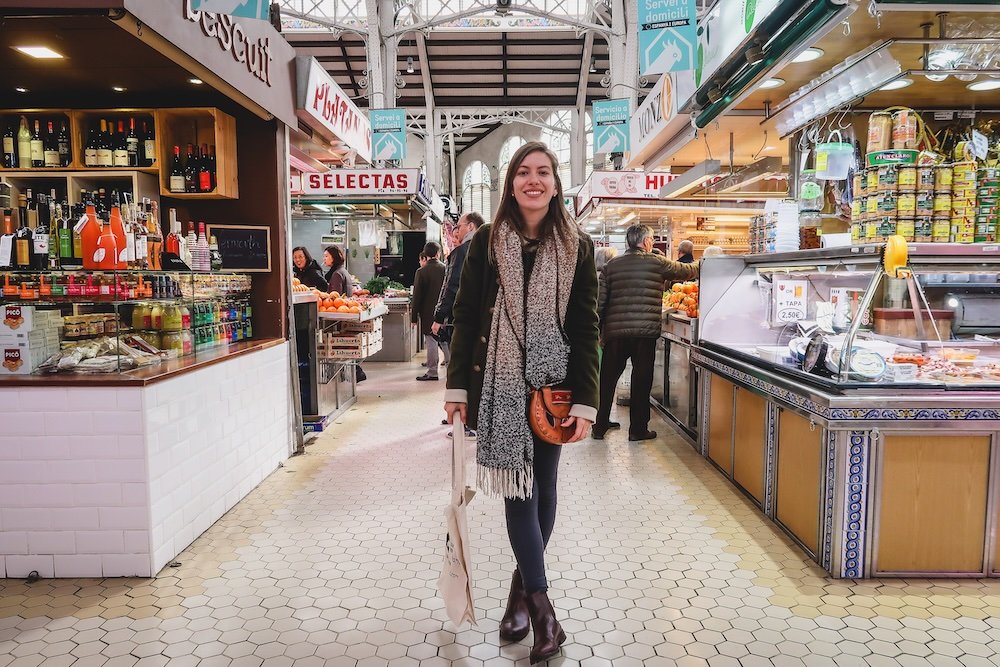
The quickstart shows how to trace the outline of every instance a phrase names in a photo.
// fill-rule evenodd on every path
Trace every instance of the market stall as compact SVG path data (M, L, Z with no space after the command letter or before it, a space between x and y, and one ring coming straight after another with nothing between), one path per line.
M4 129L46 128L41 137L42 160L36 160L32 136L25 146L16 140L0 169L0 200L5 226L0 252L3 366L0 370L0 401L4 434L0 491L5 499L0 529L0 577L97 577L153 575L277 467L292 451L294 411L289 403L288 297L285 256L287 164L284 149L287 126L295 126L291 48L269 24L196 11L189 3L101 2L15 1L5 2L0 84L11 93L0 116ZM242 48L221 42L221 23L231 27ZM27 45L47 50L43 60L10 47ZM52 41L49 36L70 33L88 38Z

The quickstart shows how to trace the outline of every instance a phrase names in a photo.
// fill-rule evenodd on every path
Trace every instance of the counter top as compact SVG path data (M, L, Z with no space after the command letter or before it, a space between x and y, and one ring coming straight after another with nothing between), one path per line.
M0 388L11 387L127 387L146 386L247 354L271 348L283 343L283 339L265 339L239 342L222 348L210 349L180 358L166 360L158 364L121 373L90 375L66 373L11 376L0 378Z

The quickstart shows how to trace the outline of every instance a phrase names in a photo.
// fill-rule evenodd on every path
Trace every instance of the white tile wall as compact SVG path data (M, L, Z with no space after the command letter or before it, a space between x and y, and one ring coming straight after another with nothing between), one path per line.
M290 448L289 396L287 346L278 346L151 386L144 397L147 405L146 435L149 446L149 480L152 499L151 518L154 574L270 474L287 458Z
M266 477L289 455L291 434L286 344L231 360L145 388L0 388L0 577L23 577L35 569L43 577L152 576Z

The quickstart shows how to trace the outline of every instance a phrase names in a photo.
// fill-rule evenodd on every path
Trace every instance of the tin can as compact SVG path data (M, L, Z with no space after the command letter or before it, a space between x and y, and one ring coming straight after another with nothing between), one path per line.
M932 191L918 191L915 196L915 213L919 216L929 216L933 215L934 205L934 195Z
M950 242L952 243L967 244L971 244L975 242L975 238L974 234L957 233L952 235Z
M954 181L954 175L953 168L949 165L939 165L934 167L934 180L936 192L950 192L952 186Z
M879 216L876 221L877 231L877 236L881 241L897 233L897 219L895 215L889 216Z
M878 215L895 215L898 209L898 194L894 191L892 192L882 192L878 197Z
M915 241L915 218L898 218L896 225L896 234L902 236L906 241L913 242Z
M897 212L900 217L912 217L916 215L916 198L917 196L915 192L908 192L900 191L897 195Z
M931 216L918 216L914 220L914 241L920 243L928 243L933 242L933 220Z
M975 209L975 216L992 216L996 215L997 209L996 204L993 203L985 204L981 202Z
M892 114L892 148L897 150L902 149L917 149L917 118L914 112L907 110L899 110Z
M976 183L976 162L957 162L952 165L953 171L953 188L966 187L970 186L975 187Z
M980 167L977 171L977 176L980 181L993 181L1000 182L1000 167Z
M851 234L852 244L860 244L863 236L863 231L864 223L860 221L856 221L851 223Z
M866 194L870 195L874 193L878 190L879 174L879 167L869 167L865 169L865 186Z
M934 189L935 181L935 174L933 166L921 166L917 168L917 187L918 191L931 191Z
M991 242L995 240L995 235L996 225L989 223L977 223L975 226L974 238L977 243Z
M981 184L976 188L977 197L982 198L996 198L1000 197L1000 187L986 186Z
M935 193L933 204L933 210L935 214L950 214L952 207L952 198L950 194L943 194Z
M949 218L940 218L936 217L932 219L932 240L936 243L946 243L950 241L951 235L951 222Z
M865 198L865 205L864 209L866 214L869 216L877 215L878 213L881 199L881 195L873 195Z
M867 152L873 152L887 150L891 148L894 127L892 113L880 111L871 114L869 118L869 126L867 144Z
M878 222L876 217L869 217L864 224L864 242L869 243L873 242L877 239L878 229Z
M899 168L898 165L883 165L878 167L878 175L877 192L894 192L898 187Z
M978 194L976 188L972 187L959 187L956 185L952 190L952 199L958 201L975 202Z
M860 198L856 197L852 202L851 207L851 217L852 221L860 221L862 217L862 213L864 209L864 201Z
M974 206L971 206L964 202L954 201L952 207L951 216L953 220L969 218L974 218L976 210Z
M866 180L863 171L855 171L852 176L852 193L855 199L865 196L865 186Z
M915 166L901 165L898 169L898 186L900 190L914 190L917 185L917 169Z

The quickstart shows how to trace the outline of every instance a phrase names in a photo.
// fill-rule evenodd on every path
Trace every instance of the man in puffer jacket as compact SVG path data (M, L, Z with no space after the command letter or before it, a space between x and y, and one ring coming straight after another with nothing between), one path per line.
M602 440L607 430L617 428L621 425L609 420L618 380L630 358L632 362L629 441L653 440L657 434L648 428L656 342L661 334L662 296L666 283L697 278L700 265L675 262L653 253L653 234L649 226L634 223L626 232L627 251L622 255L608 261L601 274L598 304L603 352L600 374L600 405L592 433L595 440Z

